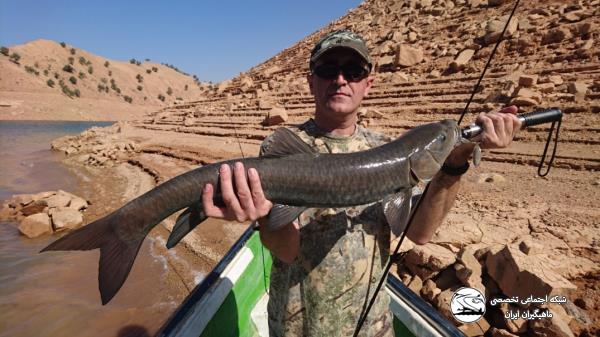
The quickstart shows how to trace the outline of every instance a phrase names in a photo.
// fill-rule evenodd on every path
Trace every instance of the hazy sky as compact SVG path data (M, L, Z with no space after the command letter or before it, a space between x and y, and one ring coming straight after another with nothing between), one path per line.
M0 0L0 44L8 47L40 38L62 41L106 58L126 61L132 58L143 60L147 58L160 63L169 63L190 74L195 74L203 81L211 80L216 82L230 78L266 60L281 50L292 45L360 4L360 0L344 0L214 1L128 1Z

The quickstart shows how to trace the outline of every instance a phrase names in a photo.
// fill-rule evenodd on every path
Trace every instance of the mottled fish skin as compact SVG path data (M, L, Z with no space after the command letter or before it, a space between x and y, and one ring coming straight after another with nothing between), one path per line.
M315 207L343 207L364 204L380 200L386 196L413 186L420 180L429 180L437 172L448 155L460 139L458 127L454 121L446 120L441 122L428 124L414 128L392 142L366 151L338 154L300 153L283 156L237 159L211 164L189 171L162 184L133 200L111 214L67 235L42 250L84 250L101 248L100 271L100 287L103 303L107 303L124 282L142 241L149 231L168 216L186 207L201 207L201 188L209 182L216 187L215 203L222 204L219 185L219 169L222 164L232 165L236 162L242 162L246 168L255 168L259 173L265 196L274 203L292 206ZM110 240L118 240L118 245ZM120 259L128 260L125 264Z

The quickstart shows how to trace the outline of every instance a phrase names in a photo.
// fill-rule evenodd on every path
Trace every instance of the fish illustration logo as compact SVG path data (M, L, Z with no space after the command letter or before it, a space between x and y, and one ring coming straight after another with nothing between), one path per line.
M485 314L486 308L486 303L485 296L477 289L468 287L464 287L457 290L453 295L450 302L451 310L453 317L458 321L464 323L472 323L478 321Z

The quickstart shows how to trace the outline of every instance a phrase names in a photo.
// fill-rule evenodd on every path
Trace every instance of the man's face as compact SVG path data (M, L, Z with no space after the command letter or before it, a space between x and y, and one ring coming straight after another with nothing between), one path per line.
M362 100L367 94L373 83L373 77L367 75L363 78L358 79L346 78L341 70L333 79L329 79L323 78L317 75L317 70L316 72L308 75L308 80L311 92L314 96L316 105L317 113L327 114L332 118L339 118L351 114L355 114ZM316 69L322 66L330 69L341 68L352 69L356 66L368 69L366 62L357 54L350 49L342 48L336 48L326 53L317 60L314 67Z

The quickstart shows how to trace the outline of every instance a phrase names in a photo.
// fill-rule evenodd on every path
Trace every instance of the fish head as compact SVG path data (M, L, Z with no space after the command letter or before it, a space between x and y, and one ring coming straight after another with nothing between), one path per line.
M460 140L460 130L456 122L452 120L444 120L440 122L423 125L423 132L418 132L413 136L418 138L419 144L410 156L410 166L412 174L421 181L429 181L438 172L448 156Z

